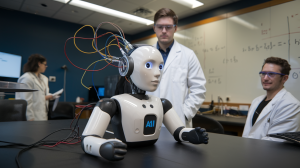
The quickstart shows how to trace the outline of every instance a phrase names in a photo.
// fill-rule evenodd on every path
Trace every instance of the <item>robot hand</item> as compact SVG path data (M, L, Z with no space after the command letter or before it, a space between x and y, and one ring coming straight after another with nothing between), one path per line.
M100 155L104 158L111 161L116 161L124 159L124 156L127 152L126 147L127 149L127 145L125 143L118 141L109 141L101 145L100 150Z
M182 137L183 140L188 141L191 143L196 144L200 144L205 143L203 144L208 144L208 134L204 128L196 127L196 128L189 131L190 132L186 132L184 128L183 130Z
M121 141L117 139L105 139L98 137L91 136L87 136L86 138L85 136L82 142L82 147L85 152L92 155L102 157L110 161L118 161L124 159L124 156L127 152L127 145Z

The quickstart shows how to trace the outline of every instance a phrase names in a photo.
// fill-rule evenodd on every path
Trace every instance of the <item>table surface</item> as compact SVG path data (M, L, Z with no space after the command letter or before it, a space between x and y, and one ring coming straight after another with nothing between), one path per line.
M22 167L39 168L54 168L69 168L101 168L105 167L114 168L148 168L152 167L157 168L185 168L190 167L213 168L223 167L238 168L265 168L270 167L275 168L289 167L287 168L299 167L300 146L287 143L274 142L261 140L249 139L233 136L209 133L209 144L205 145L204 144L196 145L188 143L177 143L166 128L162 128L159 140L157 141L155 145L137 148L129 148L124 160L116 162L110 162L98 157L92 156L84 153L81 148L80 144L72 145L59 145L53 148L40 147L32 149L23 153L20 157ZM69 127L71 120L52 120L50 121L36 121L30 122L26 121L8 122L0 122L0 140L31 144L41 139L50 133L58 129ZM0 148L1 162L1 167L8 168L12 168L17 167L15 158L20 148ZM64 138L68 135L69 131L65 131L52 135L49 139L54 140ZM86 118L79 121L81 133L87 122ZM113 138L113 135L106 133L104 138ZM108 130L112 130L109 125Z

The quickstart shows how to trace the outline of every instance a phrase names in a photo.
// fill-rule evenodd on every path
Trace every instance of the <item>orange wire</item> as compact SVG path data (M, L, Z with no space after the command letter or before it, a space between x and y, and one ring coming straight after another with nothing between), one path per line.
M130 82L126 77L125 75L125 79L130 83Z

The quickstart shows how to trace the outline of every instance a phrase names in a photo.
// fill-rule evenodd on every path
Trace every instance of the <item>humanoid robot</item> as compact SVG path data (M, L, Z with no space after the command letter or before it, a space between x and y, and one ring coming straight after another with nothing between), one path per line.
M124 94L113 96L112 98L101 99L96 105L82 135L82 147L85 153L104 158L111 161L122 160L127 151L127 146L141 146L154 144L158 139L160 133L162 122L178 142L187 141L194 144L208 143L208 135L205 129L199 127L195 128L185 128L184 125L173 108L171 103L166 99L161 99L157 97L144 94L148 91L155 91L159 84L162 75L162 71L164 64L163 59L159 51L155 48L151 46L136 46L129 56L122 57L119 62L119 71L121 75L127 77L131 84L133 94ZM103 136L111 120L116 139L104 139Z

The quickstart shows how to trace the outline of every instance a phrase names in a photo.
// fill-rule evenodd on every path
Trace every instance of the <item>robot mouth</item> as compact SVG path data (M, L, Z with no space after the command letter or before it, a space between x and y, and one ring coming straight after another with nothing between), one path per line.
M155 81L151 81L151 83L158 84L159 84L159 81L157 80L153 80Z

